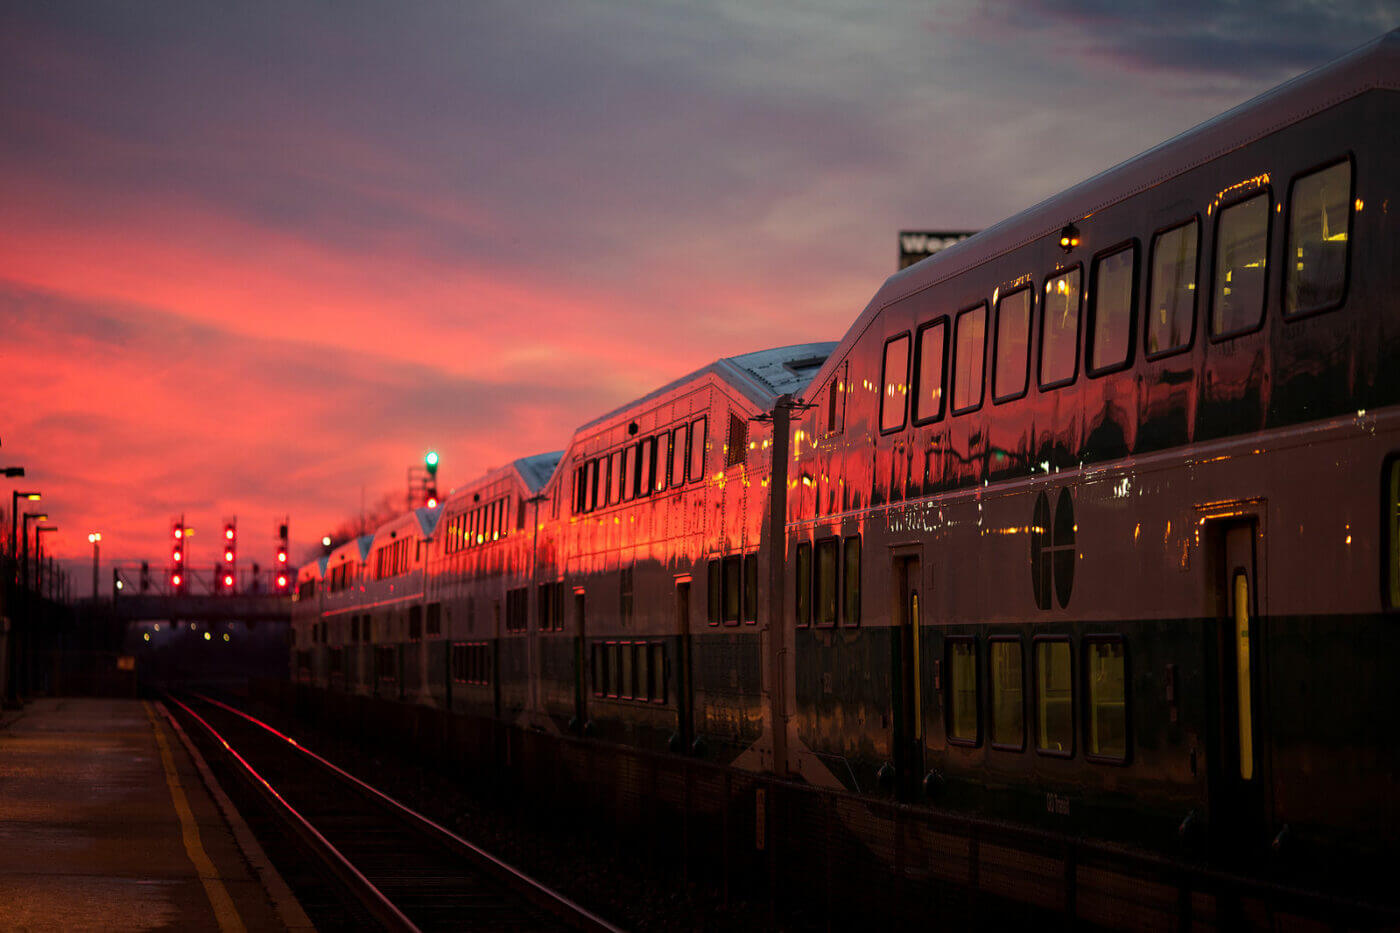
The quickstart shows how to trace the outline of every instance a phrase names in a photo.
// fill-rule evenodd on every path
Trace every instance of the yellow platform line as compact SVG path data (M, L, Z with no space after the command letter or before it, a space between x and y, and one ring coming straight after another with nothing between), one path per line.
M172 800L181 823L183 844L208 897L221 931L225 933L245 933L246 929L218 872L203 847L195 820L176 770L167 740L149 702L142 702L154 731Z

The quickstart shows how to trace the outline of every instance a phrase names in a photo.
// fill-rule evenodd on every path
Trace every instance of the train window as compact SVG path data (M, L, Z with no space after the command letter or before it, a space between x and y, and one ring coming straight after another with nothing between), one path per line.
M723 622L727 625L738 624L741 616L741 561L739 557L728 557L723 560Z
M747 453L747 420L730 411L728 430L728 434L725 447L725 464L726 468L744 463Z
M1021 639L996 637L989 639L991 704L990 742L996 748L1021 751L1025 746L1023 653Z
M422 638L422 605L415 604L409 607L408 633L410 641L420 641Z
M844 539L842 585L844 598L843 609L843 620L846 625L859 625L861 620L861 538L857 535Z
M608 658L608 697L621 697L622 672L621 661L621 646L615 641L607 644Z
M620 450L615 452L610 456L609 469L608 499L610 504L622 502L623 485L622 454Z
M709 625L720 625L722 601L722 582L721 578L722 564L721 560L711 560L708 564L708 616L707 620Z
M1267 190L1220 210L1217 216L1211 315L1211 338L1225 338L1254 330L1261 324L1264 305L1269 228L1271 220L1271 196Z
M634 689L634 653L632 644L621 644L616 646L621 658L620 671L620 681L618 685L617 694L620 698L631 698L635 696Z
M796 624L800 627L810 626L812 619L812 545L808 542L802 542L796 546L795 597ZM1395 475L1400 476L1400 471Z
M691 422L690 450L688 476L688 481L695 481L703 479L705 466L707 438L707 417L701 417Z
M983 395L983 374L985 359L986 318L987 306L983 303L958 313L955 323L955 336L952 413L956 415L981 407Z
M622 487L622 501L630 501L635 498L636 488L636 445L629 445L622 450L622 458L621 465L623 486Z
M648 437L639 444L639 462L640 472L638 477L637 492L638 496L650 496L655 480L657 460L657 437Z
M1002 296L996 303L996 331L993 367L993 400L997 403L1021 397L1026 393L1028 386L1030 331L1033 300L1033 291L1029 286Z
M587 496L586 511L593 511L597 505L597 500L598 460L594 459L589 461L588 466L588 473L586 481Z
M1200 218L1193 218L1187 222L1158 233L1153 237L1149 286L1149 300L1146 310L1145 348L1148 356L1160 356L1185 349L1193 343L1196 308L1198 257L1200 233Z
M1099 256L1093 262L1089 309L1089 372L1095 376L1128 365L1131 357L1137 262L1137 244L1132 243Z
M665 704L667 697L664 644L657 642L649 645L648 649L651 655L650 668L652 681L649 691L649 697L653 702Z
M1035 694L1037 725L1037 750L1043 754L1067 757L1072 756L1074 730L1073 703L1072 655L1069 640L1057 638L1036 638L1035 643Z
M880 403L880 428L883 433L901 430L906 424L908 404L908 375L910 339L907 332L885 342L882 369L882 389Z
M1285 255L1284 315L1290 317L1337 308L1343 303L1347 286L1352 197L1352 165L1347 160L1293 179L1289 197L1288 243Z
M1050 388L1072 383L1077 373L1081 285L1081 269L1076 267L1046 280L1041 319L1039 381L1041 388Z
M743 617L744 621L751 624L757 622L758 612L758 560L756 552L743 557L743 575L744 579L743 606Z
M671 448L670 475L670 483L674 488L685 484L685 469L687 458L687 425L683 424L672 431Z
M574 500L573 509L576 515L585 512L585 466L579 466L574 472Z
M836 625L838 610L838 539L831 538L816 542L816 553L815 582L817 623L821 625Z
M1127 759L1128 739L1128 721L1126 699L1126 674L1125 651L1121 638L1086 638L1085 645L1085 676L1087 689L1086 756L1092 759L1122 762Z
M947 321L945 317L921 326L916 335L916 347L914 402L914 424L922 424L938 420L944 414L944 380L947 344Z
M600 645L596 643L591 646L591 659L593 690L594 696L601 696L605 693L606 674L605 667L606 663L604 651L600 650Z
M670 446L671 440L670 432L663 432L654 439L657 451L657 465L655 471L655 491L659 493L667 489L668 471L671 456Z
M979 723L976 640L964 637L947 638L948 700L948 714L947 733L949 742L962 745L976 745L980 742Z
M644 643L633 643L631 650L633 654L633 671L634 677L632 691L632 696L637 699L646 700L650 699L651 682L649 668L649 662L650 656Z

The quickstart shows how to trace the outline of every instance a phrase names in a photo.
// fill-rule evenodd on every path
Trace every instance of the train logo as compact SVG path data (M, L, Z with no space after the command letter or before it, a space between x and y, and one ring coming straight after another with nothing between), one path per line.
M1037 606L1043 610L1050 610L1052 589L1061 609L1066 608L1071 596L1077 552L1076 543L1076 524L1072 500L1068 487L1060 491L1055 508L1051 511L1047 494L1043 489L1037 497L1030 532L1030 564L1032 583Z

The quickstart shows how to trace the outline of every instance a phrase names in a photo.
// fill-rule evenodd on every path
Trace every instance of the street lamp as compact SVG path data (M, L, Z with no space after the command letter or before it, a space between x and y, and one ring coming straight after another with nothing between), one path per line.
M48 515L44 513L24 513L22 519L22 529L23 535L22 539L23 567L22 576L23 584L27 589L30 579L28 557L28 546L29 536L28 529L30 520L35 520L41 522L48 520Z
M18 518L18 500L22 498L31 501L40 501L41 495L36 492L27 492L12 491L12 524L10 540L10 553L12 560L19 552L17 532Z
M88 540L93 546L93 567L92 571L93 587L93 601L96 602L98 597L99 569L99 547L102 537L100 532L93 532L88 535Z

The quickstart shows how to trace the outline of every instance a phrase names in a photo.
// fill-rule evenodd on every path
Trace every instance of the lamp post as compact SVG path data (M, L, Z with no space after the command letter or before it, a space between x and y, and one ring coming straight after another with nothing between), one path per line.
M99 574L99 547L102 537L100 532L93 532L88 535L88 540L93 546L93 566L92 570L93 590L92 590L94 604L97 600L98 596Z
M29 553L29 534L28 529L30 520L35 520L39 522L47 521L49 516L45 513L24 513L22 520L22 561L23 565L22 580L25 588L29 587L30 576L28 559Z
M12 560L16 558L19 552L18 531L18 521L19 509L17 503L21 498L31 501L40 501L41 495L36 492L26 492L12 491L12 507L11 511L12 523L10 541L10 555Z

